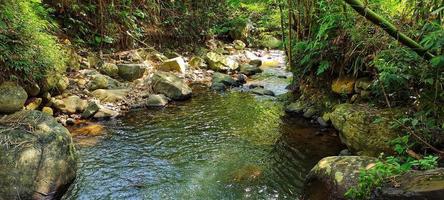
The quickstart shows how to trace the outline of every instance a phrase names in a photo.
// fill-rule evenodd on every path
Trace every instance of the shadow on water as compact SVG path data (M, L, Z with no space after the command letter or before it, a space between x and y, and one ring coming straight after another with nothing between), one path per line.
M176 104L164 109L135 111L122 118L104 123L111 134L95 145L79 148L80 162L77 177L64 199L286 199L296 199L300 194L304 177L321 157L338 154L342 147L338 139L329 131L316 134L321 130L301 119L282 115L282 105L274 101L261 99L247 93L229 92L222 94L203 92L186 102Z

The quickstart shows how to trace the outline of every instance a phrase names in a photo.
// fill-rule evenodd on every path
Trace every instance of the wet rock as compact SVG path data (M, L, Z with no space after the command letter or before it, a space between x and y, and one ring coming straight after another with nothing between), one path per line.
M77 157L72 140L68 130L58 123L54 118L39 111L19 111L0 120L0 193L1 199L53 199L60 198L64 190L66 189L76 176Z
M246 48L246 45L243 41L239 40L235 40L233 43L234 49L238 50L242 50Z
M129 89L111 89L107 90L103 89L98 89L91 93L93 97L97 98L98 99L102 102L114 103L118 101L124 101L129 91Z
M286 106L285 111L286 113L291 114L301 114L305 108L305 104L304 106L300 101L297 101L297 102L289 104L290 105Z
M40 86L36 83L28 83L30 84L26 84L26 86L24 88L26 91L29 97L34 97L41 93L39 92L41 91Z
M275 96L274 92L270 90L265 89L261 87L255 87L255 88L250 90L250 92L257 95L268 96Z
M441 200L444 196L444 168L439 168L431 170L423 171L411 171L403 175L395 177L394 183L395 182L400 185L395 186L387 185L383 187L377 194L377 197L374 199L407 200Z
M26 92L23 88L12 82L5 82L0 84L0 113L12 113L18 111L22 109L28 97L28 96Z
M99 71L105 75L112 77L118 77L119 73L119 69L117 65L113 63L104 63L99 67Z
M34 98L27 104L29 105L26 105L25 109L28 110L36 110L40 106L42 102L42 98Z
M242 64L244 65L240 65L240 69L239 72L246 75L247 76L255 75L255 74L263 72L261 71L263 70L259 68L259 67L248 64Z
M340 151L339 156L351 156L352 154L348 149L344 149Z
M71 131L72 136L100 136L105 134L105 127L99 124L89 124L89 125L79 128L75 129Z
M159 71L154 74L150 81L152 86L155 93L163 94L167 96L169 98L173 100L185 100L191 97L192 90L191 89L186 83L186 82L177 76L172 73L166 72L161 72Z
M248 63L253 66L260 67L262 64L263 63L262 60L258 59L253 59L255 60L252 60Z
M233 180L237 182L252 181L258 178L262 175L263 170L260 166L254 165L246 165L241 167L232 173Z
M100 105L98 103L94 102L90 102L85 110L81 115L81 117L85 119L89 118L99 111L100 109Z
M317 119L317 123L322 127L329 127L329 125L322 117L318 117Z
M229 75L224 74L216 72L216 73L213 74L212 79L212 85L211 87L213 90L222 91L229 87L236 87L241 85L241 84Z
M344 194L352 187L356 186L359 178L360 169L365 168L378 161L374 158L370 157L348 156L334 156L332 157L327 157L318 162L316 166L310 171L305 180L304 187L304 199L317 200L328 200L345 199Z
M101 107L98 112L95 113L93 117L93 118L98 119L114 118L118 116L119 116L119 112L103 107Z
M73 114L79 112L83 112L87 106L88 104L89 103L85 100L83 100L78 96L74 95L61 99L55 100L53 101L54 105L55 108L65 113Z
M43 107L42 110L42 112L50 116L53 116L54 114L53 109L49 107Z
M71 126L75 125L76 121L76 120L72 118L67 118L69 119L66 119L65 123L67 126Z
M395 115L401 111L387 109L381 110L371 108L366 105L348 104L340 104L335 107L333 113L326 114L326 118L329 118L335 128L339 131L342 142L353 152L359 155L376 156L383 152L388 154L392 153L392 149L389 144L389 142L398 137L397 133L389 127L391 119L395 117Z
M147 104L148 107L163 107L167 105L169 101L167 97L166 96L161 94L162 95L155 94L153 95L151 95L148 97Z
M168 72L173 71L177 72L186 73L187 67L186 63L182 57L175 57L177 58L170 59L165 61L160 65L158 69L162 71Z
M239 84L243 84L247 83L248 77L246 75L242 74L238 74L237 77L237 82L241 83Z
M337 93L338 94L351 94L353 93L356 80L354 78L344 77L343 78L339 78L333 81L331 88L333 92Z
M189 64L192 69L196 69L203 68L203 69L207 68L207 66L204 59L203 59L199 57L193 57L189 62Z
M118 65L119 71L118 73L121 78L127 81L133 81L142 77L144 74L146 70L147 66L144 64L120 64Z

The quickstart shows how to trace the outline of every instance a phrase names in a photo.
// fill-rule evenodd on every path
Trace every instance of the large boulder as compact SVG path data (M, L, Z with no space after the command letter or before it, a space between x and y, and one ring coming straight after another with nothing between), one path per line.
M18 111L22 109L28 97L28 96L26 92L23 88L12 82L5 82L1 84L0 85L0 113L12 113Z
M387 109L383 110L379 110L375 108L371 108L367 105L349 104L340 104L335 107L332 113L325 114L324 118L331 121L334 127L339 131L342 142L355 153L359 155L376 156L383 152L388 154L392 153L392 149L390 146L389 142L397 138L398 134L394 130L390 128L390 122L399 111Z
M112 63L106 63L102 64L99 68L99 71L104 74L111 77L118 77L119 69L117 65Z
M187 66L186 63L182 57L175 57L177 58L170 59L165 61L160 65L158 69L162 71L167 71L165 72L174 71L184 73L186 73Z
M167 97L164 95L160 94L154 94L149 96L146 105L149 107L163 107L167 105L169 101Z
M119 70L118 73L121 78L127 81L133 81L142 77L144 74L146 70L147 66L144 64L119 64L118 66Z
M79 97L80 96L73 95L62 99L60 99L54 100L53 103L54 107L61 111L65 113L74 114L72 113L82 112L84 111L88 104L87 100L84 100Z
M0 124L0 200L27 199L55 199L60 198L63 193L76 176L77 157L69 131L59 123L52 117L39 111L21 111L1 119Z
M361 169L371 165L377 161L376 159L371 157L349 156L334 156L332 157L327 157L318 162L316 166L310 171L305 180L304 187L304 199L317 200L345 200L344 194L351 188L358 184L360 171Z
M129 89L111 89L107 90L103 89L99 89L92 92L92 96L98 99L102 102L115 103L113 102L121 101L125 100L126 97L129 92Z
M99 89L111 89L119 87L121 84L120 82L108 76L100 74L90 75L90 81L88 84L88 88L91 92L92 91Z
M152 86L155 93L163 94L173 100L184 100L190 98L192 93L192 89L187 85L185 81L181 79L172 73L159 71L154 74L150 80Z
M379 192L378 190L376 199L405 200L438 200L443 199L444 195L444 168L438 168L433 170L421 171L411 171L407 173L393 178L396 180L392 181L398 183L395 186L387 184L388 185L383 187Z
M208 65L212 70L221 72L237 70L239 68L239 64L234 58L225 56L219 53L213 52L209 52L208 54L207 52L205 59L208 64Z
M216 72L216 73L213 74L212 78L212 82L211 89L214 90L219 91L223 91L230 87L237 87L242 85L232 77L229 75Z

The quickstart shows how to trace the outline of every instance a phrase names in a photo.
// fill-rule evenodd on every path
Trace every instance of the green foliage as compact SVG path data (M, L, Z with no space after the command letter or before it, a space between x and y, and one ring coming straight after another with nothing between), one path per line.
M0 3L0 62L1 70L0 79L10 79L14 77L20 81L38 81L45 77L65 70L65 58L63 49L57 42L56 38L48 32L53 26L47 19L46 10L41 6L41 2L37 0L7 0Z
M391 142L393 146L395 151L397 152L397 156L390 156L384 158L382 154L379 160L375 165L368 169L361 169L359 177L359 181L357 186L351 188L346 192L345 196L350 199L370 199L372 192L376 189L378 189L391 178L393 178L413 169L422 170L427 170L436 168L438 165L438 157L430 155L418 160L411 157L406 153L412 146L409 142L409 136L405 136L396 139Z

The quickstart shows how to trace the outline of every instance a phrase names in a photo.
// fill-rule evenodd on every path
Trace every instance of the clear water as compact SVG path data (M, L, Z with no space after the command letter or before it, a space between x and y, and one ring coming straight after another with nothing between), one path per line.
M297 199L300 195L304 177L321 157L338 154L342 147L338 139L330 131L319 134L320 130L302 119L283 116L282 105L275 101L258 98L250 94L234 91L223 94L208 92L201 92L189 101L176 104L162 110L145 110L135 111L120 119L104 122L109 134L93 146L78 148L81 160L77 178L63 199L272 199Z

